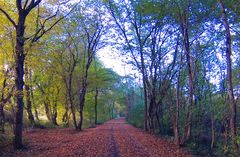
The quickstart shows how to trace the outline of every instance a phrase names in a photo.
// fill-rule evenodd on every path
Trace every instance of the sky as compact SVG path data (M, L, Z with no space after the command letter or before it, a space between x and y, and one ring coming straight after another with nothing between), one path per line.
M123 76L131 74L137 73L137 71L133 70L131 66L123 62L125 58L120 55L120 52L115 49L114 49L110 46L106 46L97 52L97 54L101 61L102 61L106 68L111 68L120 75Z

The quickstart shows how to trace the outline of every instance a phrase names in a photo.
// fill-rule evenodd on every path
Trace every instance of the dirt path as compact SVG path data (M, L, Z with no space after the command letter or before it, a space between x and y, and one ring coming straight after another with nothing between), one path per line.
M29 131L24 133L25 140L29 149L21 151L14 151L11 146L7 146L0 151L0 156L6 156L37 157L64 157L68 156L83 157L190 157L190 154L180 149L173 145L173 143L167 140L144 132L127 124L123 118L109 121L106 123L95 128L89 129L79 133L71 129L53 129L35 130Z

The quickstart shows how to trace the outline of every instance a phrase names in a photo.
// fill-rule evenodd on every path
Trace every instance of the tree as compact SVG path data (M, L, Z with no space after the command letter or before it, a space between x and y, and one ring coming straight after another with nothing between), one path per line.
M153 27L151 25L147 25L147 23L144 23L144 16L141 7L143 7L140 3L136 3L133 1L126 2L124 1L116 3L116 2L110 0L109 2L108 0L108 7L113 18L119 30L125 41L126 45L126 46L130 52L130 56L132 57L134 64L138 69L141 73L142 77L143 88L144 94L144 130L148 131L148 101L147 94L148 96L147 89L147 74L146 67L144 59L144 49L146 42L150 36L152 31L153 31ZM132 31L128 30L127 24L129 24ZM146 26L151 28L146 29L145 30ZM137 9L141 9L139 13ZM126 13L129 16L125 16ZM131 39L133 36L133 40ZM136 45L135 47L132 45ZM144 29L144 34L143 32Z
M183 38L183 42L185 50L187 64L188 72L189 90L189 100L188 105L187 120L185 128L185 133L184 131L183 139L182 143L185 143L185 141L189 140L189 139L191 135L192 121L193 95L193 78L191 62L190 42L189 39L189 22L188 17L190 5L190 1L186 1L187 5L184 9L183 11L179 11L180 20L180 24Z
M114 72L110 69L106 69L100 61L95 58L94 61L93 65L89 72L90 72L89 79L89 90L94 92L94 121L95 125L97 125L99 120L98 119L99 98L100 97L105 93L112 92L113 92L117 89L114 89L114 84L116 84L119 79L119 76Z
M232 81L232 61L231 57L232 53L232 38L230 30L230 26L228 20L226 9L222 0L218 0L219 5L220 5L222 17L222 21L225 28L226 49L226 53L227 71L227 84L229 100L230 116L230 121L231 137L233 145L233 151L235 156L237 156L238 146L236 139L236 101L234 95Z
M5 113L4 108L5 104L9 101L12 96L13 89L14 89L10 82L8 82L9 80L9 78L11 74L10 70L3 69L3 75L4 73L3 77L4 79L0 81L2 81L1 90L1 94L2 92L0 99L0 131L4 133L5 131L4 127L5 123Z
M25 85L24 85L26 92L26 107L27 105L26 109L27 107L28 118L31 124L32 125L36 124L35 123L34 117L32 111L32 107L31 94L30 87L31 89L30 85L31 81L30 83L31 72L29 68L27 63L25 62L24 70L25 72L24 78L25 80Z
M19 149L23 147L22 140L22 135L23 113L23 105L24 107L23 98L23 92L24 80L23 82L24 73L25 51L25 42L28 40L32 40L32 42L36 42L38 40L46 33L52 29L62 18L61 18L54 22L51 26L46 29L44 26L45 26L46 22L53 19L56 15L56 14L46 18L40 28L38 26L36 32L33 36L29 38L25 36L26 20L30 13L31 12L37 7L38 7L41 2L41 0L34 0L28 1L16 0L16 3L15 3L17 11L17 21L15 22L13 18L1 7L0 8L1 13L5 15L6 18L10 21L14 28L16 32L15 45L14 59L15 65L14 64L15 74L15 88L16 86L15 96L17 108L16 111L16 116L14 133L15 135L14 144L15 148Z
M16 2L16 6L18 11L18 21L15 23L13 19L9 16L9 14L1 8L0 9L0 10L8 19L13 25L16 30L16 40L15 55L14 53L15 59L15 77L16 93L15 95L17 107L16 117L15 132L15 146L17 149L22 148L22 128L23 108L23 87L24 83L23 80L24 72L24 68L23 70L25 56L24 49L25 40L26 40L24 36L25 30L25 24L26 18L32 9L36 7L41 1L42 0L37 0L36 2L32 0L29 4L27 0L22 7L22 2L21 0L17 0Z
M80 30L81 44L81 51L80 69L81 67L80 81L78 86L79 90L79 116L80 114L79 121L76 127L77 130L82 130L83 120L83 111L85 103L85 98L87 91L88 81L88 77L89 69L91 65L95 55L98 49L102 47L100 39L105 30L105 28L103 24L103 19L102 19L100 10L96 8L93 4L87 3L86 2L82 8L77 8L74 13L73 17L76 23L76 27ZM84 12L83 13L83 8L87 8L88 7L92 7L96 10L90 13L89 13L84 10Z
M76 74L76 67L77 67L80 60L79 56L81 55L81 36L77 35L77 27L74 27L70 22L70 24L66 24L70 26L67 26L63 25L64 32L62 33L65 33L66 37L64 37L63 42L61 39L57 40L56 44L61 46L61 47L57 49L60 53L60 58L55 57L57 60L57 64L60 64L61 69L57 69L57 73L61 76L66 88L66 103L65 112L63 117L63 121L67 123L68 126L69 124L69 115L68 111L70 106L70 108L75 128L77 128L77 121L75 113L75 109L76 107L74 99L76 95L76 89L73 88L74 84L73 79L76 79L75 72Z
M164 2L152 2L142 1L140 2L132 1L120 3L109 1L109 10L119 30L119 32L125 40L124 50L130 52L125 55L130 56L131 60L130 62L139 70L142 76L142 81L145 105L144 114L144 125L145 130L153 131L155 127L155 121L160 128L160 125L162 102L167 93L170 88L171 82L176 72L175 66L178 46L179 44L178 39L175 34L176 30L172 25L168 24L169 21L165 20L167 13L167 8ZM167 59L170 55L173 59ZM174 48L175 52L171 52Z
M97 47L99 43L100 38L102 34L102 31L103 27L101 23L96 23L95 28L93 27L94 30L87 30L87 28L84 28L86 32L85 31L86 38L87 38L85 42L86 42L85 48L86 48L83 53L84 53L83 58L83 71L81 79L80 91L79 95L80 99L80 119L77 128L77 130L82 130L83 118L83 110L85 102L85 98L87 87L88 75L88 71L93 60L95 54L97 50Z

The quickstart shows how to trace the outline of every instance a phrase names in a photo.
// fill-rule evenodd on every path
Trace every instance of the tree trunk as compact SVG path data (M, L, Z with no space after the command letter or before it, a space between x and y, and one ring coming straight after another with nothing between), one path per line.
M95 91L95 103L94 107L95 115L95 125L99 124L98 123L97 118L97 112L98 98L98 88L96 88Z
M83 120L83 108L81 108L79 114L80 112L80 118L79 123L76 129L81 131L82 130Z
M85 72L83 77L82 80L82 88L80 94L80 117L78 125L76 129L81 131L82 130L83 118L83 111L85 103L85 98L87 90L87 84L88 76L88 72L92 59L91 57L90 59L88 54L88 58L87 63L85 68ZM84 60L84 66L85 64L85 59ZM85 56L83 57L85 58Z
M55 99L53 103L52 116L52 123L57 126L58 126L57 119L58 112L57 108L59 95L60 91L60 87L58 86L59 87L55 87L57 88L57 92L55 94Z
M57 126L58 126L57 119L57 103L58 102L54 103L52 116L51 119L53 124Z
M74 124L74 125L77 130L77 123L76 119L75 110L73 106L74 105L70 106L71 111Z
M65 97L66 97L65 112L62 119L63 122L66 122L67 127L69 124L70 114L69 116L68 111L70 106L70 111L72 115L72 118L75 129L77 129L77 122L75 112L74 103L73 105L74 98L72 92L72 78L74 70L76 64L75 63L77 62L74 62L72 68L71 66L71 71L70 69L68 77L64 75L62 76L64 77L62 77L65 84L66 89L67 89Z
M34 114L37 121L39 121L38 110L37 112L37 107L34 102L34 97L33 88L34 87L30 86L30 92L32 103L34 107ZM32 74L30 70L29 72L29 77L31 83L32 81Z
M112 106L111 111L112 115L111 113L111 119L115 118L114 117L114 102L112 102Z
M214 144L215 143L215 127L214 127L214 116L213 113L211 113L211 150L213 150ZM212 111L213 112L213 111Z
M23 89L24 83L23 79L24 75L24 62L25 58L24 49L24 45L25 41L24 36L25 24L26 16L25 16L21 10L19 14L23 14L23 15L19 15L18 23L16 27L16 38L15 57L14 55L15 63L15 78L16 92L15 96L16 104L16 116L14 132L15 135L14 140L14 145L16 149L19 149L23 147L22 140L22 136L23 116L23 109L24 105L23 100Z
M57 112L56 110L52 116L52 123L57 126L58 126L57 119Z
M0 100L0 131L4 133L5 131L4 127L5 123L5 117L4 110L4 106L7 100L8 99L3 98L5 97L4 90L5 89L7 85L6 80L7 82L6 78L4 78L2 87L2 91L0 92L2 92Z
M33 125L35 124L34 117L32 111L32 107L31 96L29 82L30 84L29 70L28 65L29 64L25 63L25 83L26 97L26 101L27 105L26 103L27 108L28 118L32 126Z
M39 118L37 108L34 108L34 111L36 119L37 120L39 121Z
M225 120L224 118L223 126L223 130L222 128L224 139L224 146L225 148L229 147L229 120L227 117ZM228 150L225 149L223 153L223 156L228 156L229 154Z
M159 109L160 107L158 105L156 110L157 110L155 113L155 117L156 115L157 123L159 128L159 132L160 134L161 124L159 114Z
M230 29L229 23L227 18L227 14L225 10L225 7L222 1L223 0L218 0L219 3L221 8L222 16L222 21L224 25L225 29L226 45L226 52L227 70L227 84L229 100L230 116L230 120L231 138L233 146L233 152L234 156L237 156L238 150L238 145L236 139L236 102L234 96L232 81L232 61L231 57L232 53L232 45Z
M86 88L86 82L85 81L87 80L83 81L83 87L82 91L80 95L80 113L79 111L80 115L80 118L77 130L82 130L83 118L83 110L85 102Z
M152 99L154 99L153 94L149 97L151 97L149 101L148 114L148 131L152 132L153 134L154 130L154 115L155 117L154 108L155 106L154 101L156 101Z
M51 114L48 103L46 102L44 102L44 106L46 115L48 120L51 121L51 116L52 118Z
M209 84L208 86L209 92L210 90L209 96L211 107L211 153L213 153L213 150L215 142L215 121L214 112L214 108L212 100L212 94L210 88L211 88ZM207 103L206 99L207 97L206 95L205 97L205 102ZM205 74L206 76L206 73Z
M173 128L174 128L174 143L178 146L180 146L180 142L179 129L179 109L180 105L179 94L179 88L180 72L180 68L179 70L177 79L176 90L176 107L175 116Z
M70 106L71 111L74 125L77 130L77 122L75 112L73 101L72 88L72 75L73 71L71 71L69 76L68 85L65 86L68 86L68 92L67 90L68 94L68 95Z
M68 108L65 107L65 111L62 118L62 121L64 124L65 122L68 127Z
M4 106L3 103L0 102L0 130L3 134L5 131L4 127L5 123L5 121L4 108L3 110Z
M193 99L193 78L192 74L191 59L190 45L189 41L188 24L187 14L185 11L182 16L182 22L181 26L183 35L183 39L185 51L187 64L188 72L188 76L189 90L188 107L186 124L184 129L184 133L182 141L182 145L183 144L189 140L191 136L192 122L192 117Z
M66 91L65 100L65 111L62 118L62 123L64 123L68 128L69 124L69 117L68 113L69 109L68 102L68 95Z
M16 43L14 55L14 61L15 65L14 70L15 74L15 87L16 89L15 94L16 110L14 134L15 134L14 141L14 146L17 150L18 149L22 148L23 144L22 143L22 136L23 114L23 107L24 109L23 96L24 98L23 92L24 80L23 82L24 72L24 62L25 58L24 47L26 38L24 38L25 28L25 24L26 18L31 11L33 9L38 6L41 2L43 0L36 0L26 1L24 6L22 0L16 0L15 2L17 10L16 12L18 17L15 19L17 19L17 23L12 19L10 15L5 12L1 7L0 10L7 18L13 25L16 31ZM44 34L48 31L43 31L43 33L38 36L38 32L32 41L34 42L41 38L43 34ZM56 24L55 22L49 30ZM50 18L51 19L46 19L46 21L52 19ZM43 28L39 30L40 31L44 29Z
M147 82L146 78L147 79L145 71L145 67L143 53L142 45L140 43L140 51L141 63L141 67L142 79L143 83L144 97L144 130L147 131L148 131L148 102L147 98L148 100L147 93ZM139 39L140 41L141 43L141 40ZM140 38L141 37L137 37L139 38Z
M146 87L147 89L146 85L145 76L144 75L146 74L142 74L143 79L143 83L144 97L144 130L147 131L148 131L148 106L147 95L147 91Z

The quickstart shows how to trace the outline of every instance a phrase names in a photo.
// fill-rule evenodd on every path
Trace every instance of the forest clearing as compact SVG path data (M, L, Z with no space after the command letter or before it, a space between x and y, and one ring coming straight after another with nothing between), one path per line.
M240 157L240 17L240 0L0 0L0 156L124 156L128 157L141 156L164 156Z
M12 146L8 147L7 145L3 148L3 152L0 156L3 157L49 157L132 157L191 157L190 153L187 152L180 149L170 141L166 139L154 136L144 132L139 129L135 128L130 125L126 123L124 117L119 119L115 119L107 122L94 128L87 129L82 132L77 132L71 129L52 129L40 130L34 129L30 131L26 131L23 136L26 136L27 149L23 150L15 151Z

